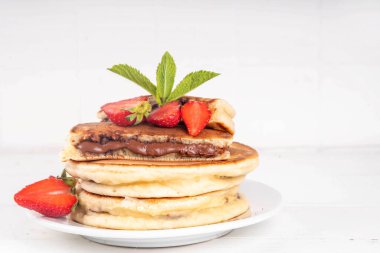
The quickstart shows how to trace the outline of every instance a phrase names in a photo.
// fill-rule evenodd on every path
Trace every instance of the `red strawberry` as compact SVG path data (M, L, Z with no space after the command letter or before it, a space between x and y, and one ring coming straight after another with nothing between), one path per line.
M182 118L187 128L188 132L191 136L196 136L205 128L211 117L211 113L208 108L208 107L207 103L194 101L190 101L183 105L181 109Z
M122 126L130 126L136 123L137 124L141 122L144 118L145 114L150 111L150 103L142 103L147 101L149 96L141 96L134 98L106 104L101 107L101 108L105 113L110 121L117 125Z
M173 127L177 126L181 118L180 104L177 100L172 102L168 103L152 111L147 119L148 122L154 125L156 125L162 127Z
M73 206L77 201L76 196L71 193L71 186L67 185L62 179L56 178L52 176L48 178L27 186L20 191L14 195L14 199L18 205L38 212L46 216L51 217L59 217L64 216L70 213Z

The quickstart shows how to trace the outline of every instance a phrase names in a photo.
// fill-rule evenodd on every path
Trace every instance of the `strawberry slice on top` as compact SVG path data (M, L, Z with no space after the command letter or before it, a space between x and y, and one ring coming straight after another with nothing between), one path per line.
M77 197L72 193L73 191L72 189L73 185L69 185L65 183L65 179L58 178L50 176L49 178L42 180L27 186L20 191L14 195L14 199L17 204L25 208L36 211L46 216L51 217L59 217L64 216L70 213L73 207L77 201Z
M148 96L142 96L134 98L105 104L101 108L107 116L110 121L117 125L122 126L130 126L136 124L138 124L144 120L148 115L151 109L151 106L148 101Z
M181 109L182 118L187 128L188 132L191 136L196 136L205 128L209 121L211 117L211 113L208 108L207 104L203 102L194 101L190 101L183 105Z
M177 126L181 119L181 111L180 109L181 105L178 101L174 101L163 105L152 111L147 119L147 121L151 124L162 127L166 127L168 128Z

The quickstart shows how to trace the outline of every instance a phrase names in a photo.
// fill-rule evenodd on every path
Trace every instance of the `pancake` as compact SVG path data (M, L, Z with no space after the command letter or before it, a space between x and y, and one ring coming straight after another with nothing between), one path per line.
M197 195L218 190L227 189L240 184L244 180L244 176L234 177L205 176L196 178L161 181L143 182L136 182L127 184L111 185L100 184L90 181L81 181L81 187L85 190L92 193L109 196L124 197L126 196L138 198L151 198L174 197L194 196Z
M163 216L172 217L185 216L192 212L203 209L218 207L230 202L235 201L238 197L238 187L234 187L226 190L212 192L192 197L170 198L161 198L157 199L151 198L147 199L143 199L127 197L112 197L99 195L90 193L84 190L80 190L78 194L79 204L83 209L98 212L105 212L117 216L150 217L159 217Z
M184 126L179 126L172 128L163 128L157 127L147 124L140 124L135 126L125 127L121 127L109 122L100 122L98 123L90 123L80 124L72 128L69 137L69 143L63 151L61 157L63 161L71 160L80 161L87 161L105 159L154 160L166 161L179 160L219 160L228 159L229 155L228 148L233 140L233 136L227 132L213 129L203 129L199 135L195 137L190 136Z
M139 217L129 216L112 215L106 212L96 212L82 208L80 205L71 215L72 219L82 224L96 227L114 229L139 230L170 229L206 225L230 220L245 214L249 208L247 200L243 196L239 195L236 199L221 206L202 209L186 213L186 215L171 216L167 215Z
M68 161L65 165L66 171L71 175L82 180L91 181L101 184L112 185L128 184L138 182L162 182L181 179L193 179L212 176L221 177L237 177L245 175L257 167L258 163L258 155L255 149L236 142L231 145L230 150L231 155L229 159L217 162L207 161L145 161L123 160L104 160L88 162L84 162Z

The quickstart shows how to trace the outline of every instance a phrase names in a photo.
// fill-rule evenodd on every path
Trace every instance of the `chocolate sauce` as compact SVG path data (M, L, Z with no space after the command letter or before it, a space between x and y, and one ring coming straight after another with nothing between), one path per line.
M178 153L183 156L194 157L211 157L216 156L224 152L224 148L217 147L211 144L187 144L167 142L158 142L146 143L140 142L136 140L131 139L124 141L109 141L103 144L89 141L84 141L78 144L77 148L83 152L98 153L96 154L104 153L115 150L123 149L125 148L134 153L139 154L145 156L151 156L156 157L166 155L172 153Z

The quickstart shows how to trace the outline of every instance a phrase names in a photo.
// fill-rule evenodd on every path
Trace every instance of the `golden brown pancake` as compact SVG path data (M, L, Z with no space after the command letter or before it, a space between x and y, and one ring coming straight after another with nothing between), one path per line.
M224 189L227 189L240 184L244 180L244 176L231 177L205 176L201 176L197 178L185 178L174 180L129 183L116 185L109 185L101 184L90 181L81 180L81 187L85 190L92 193L109 196L120 197L126 197L126 196L138 198L151 198L174 197L178 197L193 196Z
M71 134L80 136L79 139L90 139L94 141L99 141L101 137L107 136L113 139L124 138L128 138L136 136L141 137L146 135L147 142L149 138L159 139L161 138L175 140L180 140L185 139L189 142L197 140L203 142L203 140L218 140L228 142L232 139L232 135L226 132L212 129L203 129L200 134L194 137L189 135L185 127L162 128L146 124L141 124L134 126L124 127L118 126L110 122L96 122L94 123L90 123L78 124L71 129Z
M226 132L212 129L203 129L201 133L195 137L190 136L183 125L172 128L161 128L146 124L140 124L136 126L125 127L121 127L109 122L101 122L99 123L90 123L80 124L72 128L69 138L69 143L62 153L62 160L65 161L69 160L84 161L105 159L154 160L221 160L229 158L229 152L228 148L232 142L232 135Z
M236 199L217 207L203 208L176 215L143 216L127 215L112 215L107 212L95 212L80 206L73 212L71 213L71 217L73 220L85 225L113 229L138 230L170 229L197 226L222 222L242 217L243 219L248 214L249 206L247 200L241 195Z
M92 181L96 183L108 185L114 185L127 184L139 182L162 182L181 179L195 179L201 177L207 177L211 176L222 177L237 177L245 175L257 167L258 163L258 155L255 149L236 142L231 145L230 150L231 155L229 159L220 161L145 161L123 160L103 160L87 162L83 162L69 161L65 163L65 168L70 175L88 181Z
M188 215L188 213L203 209L217 207L236 200L239 197L238 192L238 187L237 186L224 190L211 192L200 195L189 197L167 198L144 198L146 199L126 197L114 197L106 196L90 193L82 189L78 190L78 195L79 205L84 209L96 212L106 212L112 215L121 216L146 217L152 217L171 216L171 217Z

